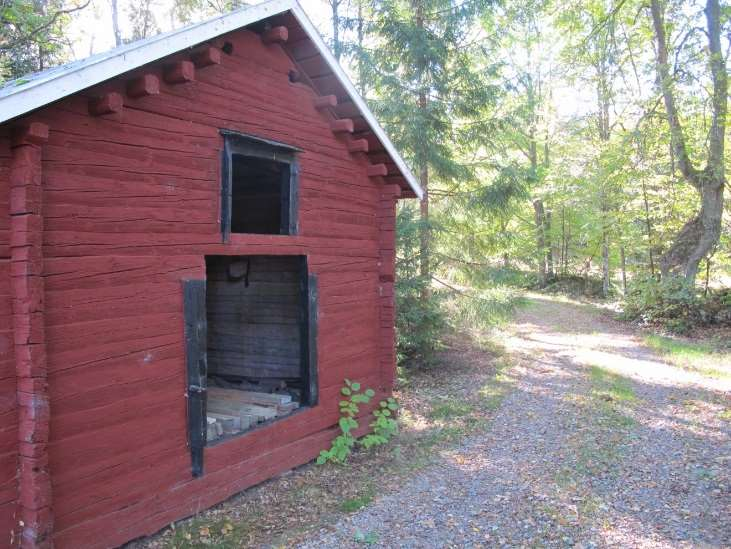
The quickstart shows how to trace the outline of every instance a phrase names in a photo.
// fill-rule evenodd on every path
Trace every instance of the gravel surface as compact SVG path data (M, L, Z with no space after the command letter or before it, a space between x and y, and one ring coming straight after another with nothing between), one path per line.
M382 497L299 546L304 548L381 547L731 547L731 427L729 420L731 385L728 378L712 379L666 364L643 345L627 326L616 323L590 306L535 296L504 334L504 343L517 363L510 372L516 381L515 390L504 400L488 433L474 436L457 449L442 455L438 462L395 493Z

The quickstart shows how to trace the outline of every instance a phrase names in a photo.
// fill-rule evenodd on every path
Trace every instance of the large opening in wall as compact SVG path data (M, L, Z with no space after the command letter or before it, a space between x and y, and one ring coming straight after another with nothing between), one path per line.
M206 416L206 439L209 443L245 432L263 423L287 416L303 406L314 405L317 395L315 355L316 309L315 281L308 273L306 258L302 256L208 256L206 260L206 296L205 301L207 333Z

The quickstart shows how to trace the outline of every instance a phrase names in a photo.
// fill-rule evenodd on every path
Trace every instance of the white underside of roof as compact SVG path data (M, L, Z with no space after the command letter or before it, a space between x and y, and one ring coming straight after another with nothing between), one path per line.
M210 20L111 50L106 54L102 54L30 77L28 81L21 79L0 89L0 124L124 73L272 16L291 11L325 60L360 112L397 166L417 197L422 198L423 191L404 161L320 36L318 32L296 0L270 0Z

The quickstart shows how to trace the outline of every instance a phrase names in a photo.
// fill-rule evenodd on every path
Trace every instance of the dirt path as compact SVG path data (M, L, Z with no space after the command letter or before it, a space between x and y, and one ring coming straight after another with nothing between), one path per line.
M504 342L517 364L511 371L516 388L503 402L488 433L475 436L424 471L409 484L343 520L302 547L460 547L731 547L731 383L670 366L647 349L629 330L586 305L534 297L503 335Z

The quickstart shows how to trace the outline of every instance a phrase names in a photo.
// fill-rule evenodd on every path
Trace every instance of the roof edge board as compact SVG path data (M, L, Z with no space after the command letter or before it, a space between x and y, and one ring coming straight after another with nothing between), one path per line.
M370 109L355 88L327 47L317 30L297 2L293 0L291 10L298 21L303 27L335 75L370 126L403 175L409 185L419 199L423 198L424 192L417 180L400 155L383 129L377 121Z
M0 124L4 123L42 107L138 68L225 34L250 25L272 16L291 12L344 89L398 168L406 181L419 199L423 198L424 191L369 108L324 42L319 33L296 0L269 0L264 2L190 26L172 31L109 53L67 68L67 72L54 72L25 84L19 84L17 88L0 98L1 105Z
M63 98L142 66L264 19L293 9L295 2L291 0L269 0L269 1L242 9L238 12L222 15L196 25L181 28L140 43L135 47L116 52L112 50L109 56L101 55L99 58L77 68L69 67L68 73L64 74L53 73L27 85L18 85L17 90L1 98L2 108L0 124Z

